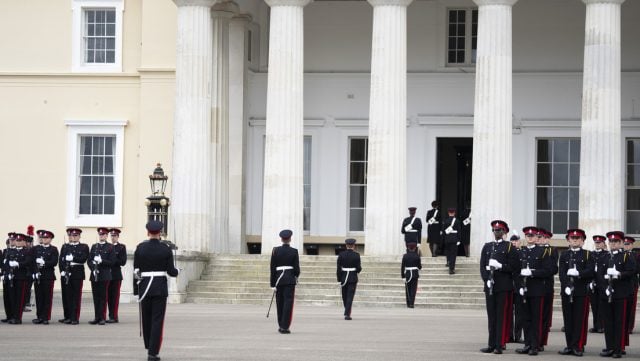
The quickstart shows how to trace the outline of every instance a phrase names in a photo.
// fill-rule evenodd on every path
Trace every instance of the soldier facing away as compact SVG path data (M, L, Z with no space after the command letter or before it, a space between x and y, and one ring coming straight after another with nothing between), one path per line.
M358 274L362 271L360 257L359 253L355 252L356 239L350 238L345 240L346 249L339 254L337 258L337 280L340 284L344 310L344 316L345 320L351 320L351 313L352 305L358 281Z
M270 284L275 293L278 322L279 327L278 332L282 334L290 334L289 330L292 319L295 289L300 272L299 259L298 250L290 246L292 234L292 230L284 229L279 234L283 245L273 248L270 263Z

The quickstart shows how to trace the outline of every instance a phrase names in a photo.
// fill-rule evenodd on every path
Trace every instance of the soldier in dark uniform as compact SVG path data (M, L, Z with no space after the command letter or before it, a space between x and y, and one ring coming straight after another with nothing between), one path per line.
M441 220L441 216L438 208L440 204L436 201L431 202L432 209L427 212L425 219L427 223L427 241L432 257L436 257L441 251L440 249L442 244L441 233L442 230L440 222Z
M10 298L12 319L7 322L10 324L22 324L22 316L24 308L25 298L27 290L28 280L32 279L31 268L32 259L30 250L25 247L28 235L17 233L15 243L16 247L8 254L8 258L5 259L5 264L9 266L6 269L10 278Z
M123 279L121 267L125 265L127 260L127 253L125 245L119 242L119 236L121 232L119 229L113 228L110 229L111 241L114 250L115 260L111 267L112 279L109 285L107 296L109 317L106 321L106 323L117 323L119 319L118 313L121 284Z
M628 305L628 298L632 291L632 280L636 271L635 260L622 250L622 241L625 233L618 231L606 233L611 252L603 257L597 265L597 270L596 274L599 293L603 299L601 312L605 327L605 338L606 348L599 354L604 357L621 358L625 345L625 338L627 333L626 318L626 309Z
M32 263L28 267L28 272L32 276L28 278L26 287L24 305L24 312L31 312L30 306L32 306L31 299L32 290L34 282L33 276L36 268L33 245L34 226L30 225L29 224L25 241L25 250L29 253Z
M56 278L55 273L55 267L58 263L59 253L57 247L50 245L54 237L54 233L47 230L38 230L37 234L41 242L40 244L34 247L33 256L34 254L36 267L35 280L36 318L31 321L35 324L48 324L51 317L53 290Z
M283 245L273 248L270 263L270 285L276 294L276 303L279 329L278 332L285 334L290 334L289 329L292 319L295 289L300 272L299 259L298 250L290 246L292 234L291 230L286 229L278 233Z
M510 342L517 343L523 343L523 331L524 327L523 310L523 297L517 291L513 295L513 317L512 330L510 334L511 336ZM521 240L519 236L514 234L510 239L511 244L517 254L518 259L521 259L522 248L521 245ZM520 287L518 277L514 277L514 288L519 289Z
M167 276L176 277L180 271L175 267L173 253L168 246L160 242L160 233L164 226L162 222L156 221L151 221L146 224L149 239L138 244L134 254L134 273L137 280L133 293L138 296L138 301L141 305L141 314L145 349L148 349L148 361L160 361L159 353L162 341L163 327L167 299L168 295Z
M344 309L344 316L345 320L351 320L351 313L352 305L358 281L358 274L362 271L360 257L359 253L355 252L355 247L356 239L350 238L345 240L346 249L339 254L337 258L337 269L336 273L337 279L341 286L341 291Z
M553 234L547 230L543 229L539 229L538 238L539 245L543 246L547 252L547 253L551 255L553 260L552 267L552 273L545 282L546 289L545 294L543 320L544 324L542 340L539 347L539 351L543 351L548 342L548 337L552 326L553 314L553 304L555 288L554 284L555 282L555 276L558 272L558 267L559 255L558 250L549 244Z
M11 255L14 251L15 247L16 233L14 232L9 232L7 240L7 246L4 250L2 256L3 291L3 297L4 307L6 318L1 320L2 323L6 323L13 319L11 303L11 292L13 283L11 280L11 269L8 264L8 261L11 257Z
M604 333L604 320L602 319L602 315L600 311L602 306L601 305L603 298L599 294L600 287L597 286L597 278L594 277L590 284L590 292L589 297L591 306L593 322L593 327L589 329L589 332L594 333ZM606 243L606 237L601 235L594 235L592 238L595 245L595 250L591 252L591 255L594 260L595 265L599 264L605 255L609 254Z
M461 213L460 219L462 219L461 236L461 242L464 248L465 256L470 258L470 241L471 219L471 211L468 205Z
M420 218L416 216L416 207L409 207L409 217L405 218L402 223L401 232L404 236L405 244L412 242L417 244L421 243L422 222Z
M523 232L527 240L527 247L523 249L521 262L522 268L520 272L521 279L520 283L520 287L518 291L523 298L523 306L525 325L524 329L525 337L525 347L516 350L517 353L522 354L537 355L540 349L545 327L544 316L545 295L546 295L548 279L553 274L554 268L557 269L557 265L554 266L554 260L549 250L543 246L536 244L538 231L537 227L524 227Z
M67 234L70 241L61 247L58 265L60 269L62 287L61 287L63 300L64 318L58 321L62 323L76 325L79 323L79 319L81 308L82 289L85 278L85 269L84 265L89 257L89 246L80 242L80 237L82 230L75 228L67 228Z
M105 325L107 302L107 295L109 284L112 278L111 268L115 260L115 256L113 246L107 242L107 237L110 229L100 226L97 230L99 238L99 242L92 245L87 263L91 271L90 279L91 283L94 307L94 319L88 324L97 325Z
M461 225L460 220L456 218L456 208L448 208L448 217L444 221L442 226L444 227L444 243L447 260L447 265L449 268L449 274L455 274L455 269L458 247L460 245Z
M502 350L508 340L509 317L508 312L512 304L514 283L513 282L514 273L519 270L519 266L516 252L509 242L503 239L504 235L510 231L506 222L499 220L493 220L491 224L495 240L485 243L481 252L480 267L481 277L484 283L484 288L488 320L488 346L479 350L484 353L502 354Z
M558 353L568 355L582 356L586 342L589 317L589 286L595 275L595 262L589 251L582 249L586 235L582 229L569 229L565 237L569 243L569 249L561 254L559 261L559 275L561 286L561 297L566 343L566 347Z
M401 266L401 277L405 280L406 302L408 308L414 308L415 300L418 286L419 272L422 268L421 259L417 252L415 243L407 243L407 251L403 256Z
M638 273L640 266L640 254L633 250L635 239L629 236L625 236L623 244L624 249L630 256L634 258L636 265L636 273L632 280L632 293L629 298L628 317L627 321L628 329L628 333L626 339L627 347L629 342L629 335L633 333L635 322L637 304L638 284Z

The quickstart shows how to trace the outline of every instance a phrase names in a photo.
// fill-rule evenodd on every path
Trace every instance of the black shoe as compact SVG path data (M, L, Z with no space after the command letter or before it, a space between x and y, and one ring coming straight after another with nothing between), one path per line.
M530 349L528 353L529 356L534 356L538 355L538 350L534 349Z
M537 349L537 351L542 352L544 351L544 347L543 346L539 346Z
M69 324L74 325L78 325L79 323L79 321L75 320L71 321L70 320Z
M584 350L573 349L572 351L574 356L582 357L584 352L582 351Z
M104 322L108 323L118 323L118 319L109 319Z
M70 321L67 319L59 319L58 322L61 323L69 323L66 321Z
M571 348L567 347L566 347L562 350L557 352L560 354L563 355L569 355L573 353L573 350Z
M99 320L98 323L98 325L105 325L106 324L105 320Z
M494 348L492 347L487 347L480 349L480 352L485 353L492 353L494 352Z
M94 325L98 324L99 322L99 320L95 319L91 321L88 321L89 324Z
M12 319L7 323L12 324L22 324L22 321L20 320L14 319Z
M529 346L525 346L524 348L516 349L515 352L519 354L528 354L531 349L531 347Z
M344 316L344 319L347 320L351 320L353 319L349 316Z
M31 309L27 307L26 306L23 310L23 312L31 312Z
M406 307L410 308L414 308L414 305L409 305Z
M493 353L496 354L502 354L503 352L501 348L497 348L495 349L494 349Z
M280 328L278 330L279 333L284 334L290 334L290 331L288 329L284 329Z
M160 361L160 357L156 355L148 355L148 359L146 360L151 361Z
M44 321L42 319L36 318L38 319L33 319L32 322L34 324L40 324Z
M604 333L604 328L600 328L599 330L598 328L596 332L599 333Z
M621 355L626 355L626 351L624 350L622 350L621 353Z
M48 325L49 323L49 321L47 320L42 320L42 324L44 325Z
M449 272L450 275L455 274L455 270L450 269Z
M565 332L565 326L562 326L561 328L561 332Z
M8 323L10 319L4 319L0 320L0 322L4 323Z
M620 358L623 356L619 353L615 353L610 357L615 358Z
M603 349L601 353L599 355L602 357L611 357L613 354L613 350Z

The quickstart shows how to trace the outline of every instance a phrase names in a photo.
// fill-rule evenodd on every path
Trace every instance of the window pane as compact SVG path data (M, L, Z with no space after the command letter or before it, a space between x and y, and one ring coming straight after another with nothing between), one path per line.
M577 211L579 208L579 188L570 188L569 191L569 209Z
M111 23L115 23L115 11L113 10L109 10L107 11L106 12L106 22Z
M456 52L454 51L449 51L448 54L448 63L455 63L456 61Z
M552 193L550 188L538 187L537 190L537 209L542 210L551 210L551 193Z
M457 27L457 36L465 36L465 24L458 24Z
M93 157L92 170L92 174L96 175L100 175L104 174L104 158L102 157Z
M465 62L465 58L464 53L463 51L458 51L460 52L457 52L456 62L459 63L463 63Z
M79 201L79 214L90 214L91 206L91 197L89 196L80 196Z
M640 210L640 189L628 189L627 192L627 210Z
M458 16L457 21L463 23L466 21L466 12L465 10L462 10L458 11Z
M98 36L104 36L105 34L105 25L101 24L97 24L96 26L95 24L95 34Z
M627 162L630 163L640 163L640 139L633 139L627 141Z
M451 37L455 37L457 35L456 30L457 29L455 24L450 24L449 27L449 34L447 34Z
M550 186L551 184L551 169L549 164L538 164L537 167L537 185L540 186Z
M553 162L569 162L569 140L557 139L553 141L554 145L553 150Z
M478 20L478 10L474 10L476 9L472 10L472 22L475 24L477 24Z
M87 195L91 193L91 177L89 176L84 176L80 177L80 194L83 195Z
M456 47L456 38L454 37L450 37L448 41L448 49L455 49Z
M114 173L113 168L113 164L114 160L113 157L106 157L105 160L105 165L104 174L107 175L113 175Z
M350 210L349 219L349 230L352 231L364 231L364 210L362 209L352 209Z
M104 190L104 194L107 195L115 195L114 184L114 177L105 177L104 182L105 189Z
M579 186L580 172L580 165L578 164L571 164L569 167L569 173L570 171L569 178L569 185L572 186L577 187Z
M538 211L537 214L536 224L540 227L550 230L551 228L551 212L546 212Z
M91 210L91 214L102 214L103 212L103 200L102 196L93 196L92 199Z
M115 153L115 137L105 137L105 155L114 155Z
M304 208L303 211L303 230L307 231L310 230L310 209L308 208Z
M573 228L578 228L578 212L570 212L569 215L569 224L568 229Z
M538 144L537 153L537 161L540 162L550 162L551 147L551 143L547 140L545 139L541 139L536 143Z
M570 162L575 163L579 163L580 161L580 140L578 139L574 139L570 140Z
M96 11L96 15L95 20L98 23L104 23L105 21L105 12L103 11Z
M102 177L96 176L92 178L92 194L95 195L100 195L104 194L104 181Z
M626 212L626 233L630 234L634 234L636 235L640 234L640 211L630 211Z
M553 209L556 210L568 210L568 201L569 195L568 188L553 188Z
M352 162L350 165L350 184L365 184L365 177L366 163L362 162Z
M568 176L569 168L567 164L553 164L553 185L556 186L568 186Z
M465 48L465 38L463 37L457 37L457 50L464 52Z
M567 213L565 212L553 212L553 218L552 220L553 224L552 229L551 231L556 234L560 234L565 233L568 228L568 224Z
M364 208L365 206L365 192L366 186L350 186L350 207L355 208Z
M95 11L87 11L87 16L88 22L92 23L95 22Z
M115 197L113 196L105 196L104 199L104 209L102 214L114 214L115 204Z
M457 14L456 10L450 10L449 13L449 23L453 23L456 22L457 18Z
M106 45L105 45L107 50L114 50L115 48L115 38L107 38L106 41Z
M627 168L627 185L630 186L640 186L640 166L636 165L628 165Z
M83 156L81 157L81 161L80 174L82 175L87 174L91 174L91 157L89 156Z
M106 57L105 61L108 63L114 63L115 61L115 52L113 51L107 51L106 53Z
M366 159L366 154L365 143L366 139L351 139L351 147L350 152L351 150L350 159L352 161L365 161Z

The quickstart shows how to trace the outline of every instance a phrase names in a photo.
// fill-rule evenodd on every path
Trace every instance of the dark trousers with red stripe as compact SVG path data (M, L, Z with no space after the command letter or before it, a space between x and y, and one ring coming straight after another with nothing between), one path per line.
M546 326L544 318L544 311L545 297L542 296L538 297L526 297L526 303L523 303L524 335L525 333L525 346L529 346L533 349L540 347L544 335L543 331Z
M614 299L609 303L606 298L602 304L603 306L601 311L603 317L605 329L605 335L606 349L611 350L615 353L619 354L624 349L625 343L625 339L627 332L627 316L628 298Z
M13 283L14 283L13 287L10 287L10 295L12 314L12 319L20 321L22 320L22 316L25 303L25 299L27 288L28 282L25 280L14 280Z
M97 282L91 282L92 291L94 307L94 320L105 320L106 316L107 298L107 294L109 285L109 281L99 281Z
M53 293L54 281L56 280L48 280L42 279L34 283L35 288L36 310L36 315L37 319L44 320L50 320L51 314Z
M350 316L352 307L353 300L356 292L357 283L348 283L342 287L341 286L341 291L344 309L344 316Z
M276 301L278 321L279 327L282 329L289 329L291 323L294 303L295 285L279 285L276 289Z
M584 351L584 346L586 345L589 316L589 306L590 302L588 297L573 297L573 301L572 303L570 297L563 294L561 298L565 333L566 345L567 347L575 350Z
M417 292L418 282L418 278L414 277L410 282L406 283L405 291L406 295L406 302L407 306L412 306L415 304L415 300Z
M637 301L638 289L636 286L631 296L629 298L628 316L627 323L628 334L632 333L635 325L635 321L636 313ZM628 340L628 336L627 335L627 340Z
M159 296L146 296L141 303L142 318L143 336L145 348L148 350L148 355L156 356L159 352L162 344L164 319L166 310L167 297Z
M4 308L6 316L6 319L9 320L13 318L12 308L11 303L11 282L5 278L4 282L3 283L3 298Z
M488 346L492 348L501 348L507 343L509 336L509 329L512 309L511 305L513 301L513 291L506 291L504 292L494 292L492 296L487 292L485 292L486 305L488 321L488 329L489 333L488 342Z
M107 295L108 309L109 315L109 319L116 320L119 318L118 313L119 305L120 291L122 280L112 280L109 284Z
M63 302L66 303L66 308L64 318L73 321L78 321L80 316L83 281L82 279L70 279L68 286L63 278L62 285L62 293L64 300Z

